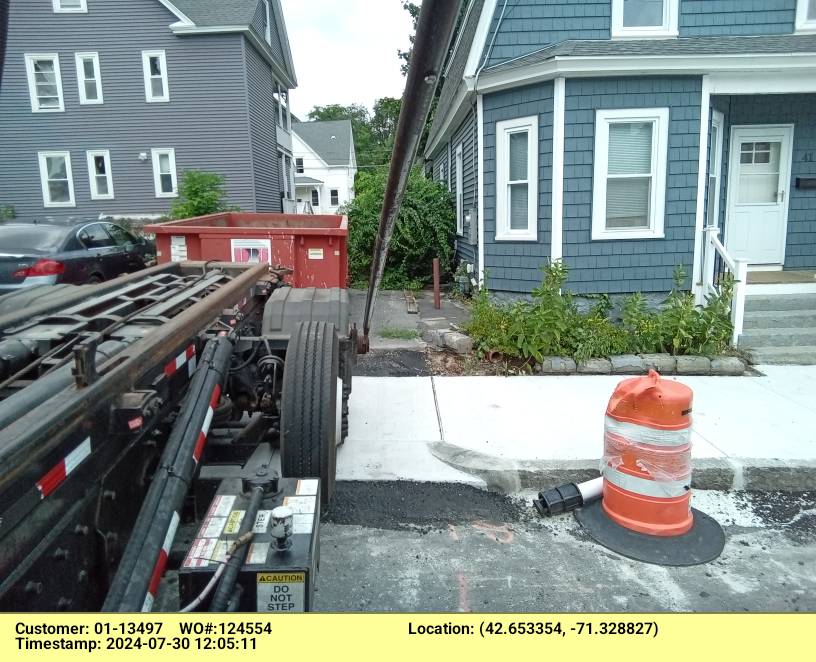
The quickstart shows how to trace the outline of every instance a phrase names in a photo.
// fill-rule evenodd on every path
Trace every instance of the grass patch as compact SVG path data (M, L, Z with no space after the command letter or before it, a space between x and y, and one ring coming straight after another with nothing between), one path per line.
M388 339L413 340L417 338L418 334L415 329L396 327L385 327L378 332L378 335L383 338Z

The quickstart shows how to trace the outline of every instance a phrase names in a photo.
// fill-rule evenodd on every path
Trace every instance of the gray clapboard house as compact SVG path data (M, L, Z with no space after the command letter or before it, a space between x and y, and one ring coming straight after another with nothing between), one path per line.
M745 335L758 345L777 342L779 328L812 321L816 297L816 0L470 0L445 70L443 88L425 152L428 173L449 185L457 202L459 260L468 263L492 291L527 295L541 279L540 266L558 258L570 268L568 288L577 294L642 292L657 297L671 289L674 267L683 265L699 302L718 289L728 271L738 280L734 311L736 334L743 330L744 297L796 294L808 310L771 320L778 310L774 302L749 301L748 310L766 313L767 320L752 313ZM807 345L816 358L816 334L791 334L791 343Z
M0 207L12 206L18 218L81 216L146 217L165 214L176 195L183 171L190 169L214 171L224 175L230 204L250 211L292 211L294 201L291 120L288 109L289 92L297 83L279 0L11 0L7 49L0 93Z

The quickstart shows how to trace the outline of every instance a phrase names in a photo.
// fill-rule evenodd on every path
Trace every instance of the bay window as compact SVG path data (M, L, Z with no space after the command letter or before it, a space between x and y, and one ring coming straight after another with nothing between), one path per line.
M532 116L523 118L496 122L496 165L497 169L496 186L496 240L510 240L537 241L538 234L538 116Z

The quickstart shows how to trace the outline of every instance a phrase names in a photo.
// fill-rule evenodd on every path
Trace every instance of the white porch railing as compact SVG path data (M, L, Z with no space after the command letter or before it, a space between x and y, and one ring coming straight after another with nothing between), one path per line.
M282 203L283 213L290 214L297 214L297 202L294 200L283 198Z
M736 345L743 330L748 260L731 257L721 242L718 238L719 230L715 225L704 228L703 253L704 257L702 277L702 287L703 295L719 294L721 280L726 273L730 273L734 279L734 287L731 305L731 319L733 328L732 345Z

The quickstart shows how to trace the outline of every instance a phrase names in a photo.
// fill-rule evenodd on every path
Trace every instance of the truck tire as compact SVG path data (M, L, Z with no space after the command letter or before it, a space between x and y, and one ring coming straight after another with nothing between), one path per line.
M300 478L321 478L321 502L325 508L333 493L336 471L336 450L340 428L338 398L343 398L339 387L339 341L335 325L331 323L308 321L297 324L291 335L285 359L282 391L281 416L281 469L283 477Z

